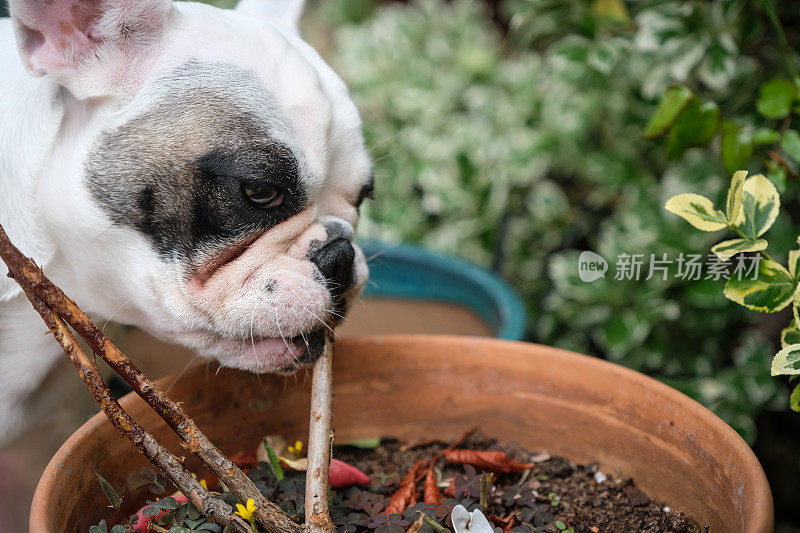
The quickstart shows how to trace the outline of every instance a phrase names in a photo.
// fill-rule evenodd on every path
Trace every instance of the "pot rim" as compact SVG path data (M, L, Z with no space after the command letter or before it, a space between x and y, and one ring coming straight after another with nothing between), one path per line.
M547 357L563 358L585 366L592 370L611 372L638 383L644 387L672 397L680 408L692 413L726 438L733 452L742 459L745 471L754 476L748 480L754 492L764 504L752 512L756 515L755 523L765 525L764 531L770 530L774 521L774 510L771 490L762 467L751 448L736 431L710 410L681 392L651 377L613 362L567 350L529 342L504 340L487 337L417 334L394 334L355 337L342 339L341 343L384 343L411 342L450 347L467 343L516 345L534 348ZM41 503L49 499L45 495L52 494L61 469L60 464L69 459L71 452L85 437L108 420L102 411L93 416L76 430L57 451L44 470L35 490L29 513L29 531L39 533L48 531L47 510ZM119 400L122 407L127 409L130 403L139 399L132 391ZM156 380L161 384L175 374L171 374Z

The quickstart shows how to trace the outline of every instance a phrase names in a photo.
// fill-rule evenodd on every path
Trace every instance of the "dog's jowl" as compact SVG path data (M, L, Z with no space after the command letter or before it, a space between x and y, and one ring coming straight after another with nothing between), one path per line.
M353 241L361 201L372 192L371 165L363 143L360 119L343 83L299 35L297 25L303 3L293 0L242 0L235 11L166 0L10 0L11 19L0 19L0 219L15 244L42 266L47 274L95 317L136 325L165 340L180 343L224 365L260 372L290 372L320 356L325 322L343 313L362 289L368 273L363 255ZM0 441L23 427L25 405L60 352L17 287L0 265Z

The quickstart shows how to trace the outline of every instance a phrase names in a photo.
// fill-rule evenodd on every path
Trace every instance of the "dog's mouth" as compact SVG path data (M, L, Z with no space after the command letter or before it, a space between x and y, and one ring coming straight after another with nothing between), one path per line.
M325 328L321 327L314 330L291 337L263 337L255 336L245 340L215 337L213 346L208 347L209 354L217 359L225 366L236 368L258 373L269 373L290 374L315 362L323 354L325 342Z
M297 335L289 340L289 345L299 346L303 352L296 357L292 364L280 370L280 372L292 372L300 368L313 364L322 356L325 348L326 329L321 327L306 334Z

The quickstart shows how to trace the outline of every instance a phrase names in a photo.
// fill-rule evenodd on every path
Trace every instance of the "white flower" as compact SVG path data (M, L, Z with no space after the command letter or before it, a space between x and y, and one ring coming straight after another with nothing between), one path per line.
M474 510L471 515L463 505L457 505L452 509L451 518L455 533L493 533L494 529L488 520L479 509Z

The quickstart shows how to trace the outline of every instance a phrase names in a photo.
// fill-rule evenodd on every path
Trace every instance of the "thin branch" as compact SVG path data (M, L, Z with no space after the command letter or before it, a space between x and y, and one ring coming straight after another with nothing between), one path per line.
M136 367L69 297L47 278L34 262L19 251L11 242L0 225L0 256L7 264L10 276L18 282L29 296L34 295L42 299L53 312L64 319L116 373L120 375L140 397L144 399L184 441L184 446L200 458L203 462L231 491L242 502L253 499L257 507L253 517L271 533L299 533L303 528L292 521L276 506L267 500L248 477L213 444L188 416L180 405L167 397L165 393Z
M305 524L311 533L330 533L335 531L335 527L331 519L328 502L329 482L329 469L333 437L332 426L333 366L332 368L334 335L332 327L327 330L324 352L313 368L308 450L308 461L306 475L305 508Z
M76 339L65 323L53 312L39 296L29 291L23 286L25 293L77 370L93 397L116 429L123 435L157 468L180 490L185 494L202 513L218 524L224 527L229 525L238 533L247 533L250 529L246 523L234 514L231 506L208 492L183 465L181 460L157 442L155 438L135 422L127 412L123 410L104 382L94 362L83 352Z

